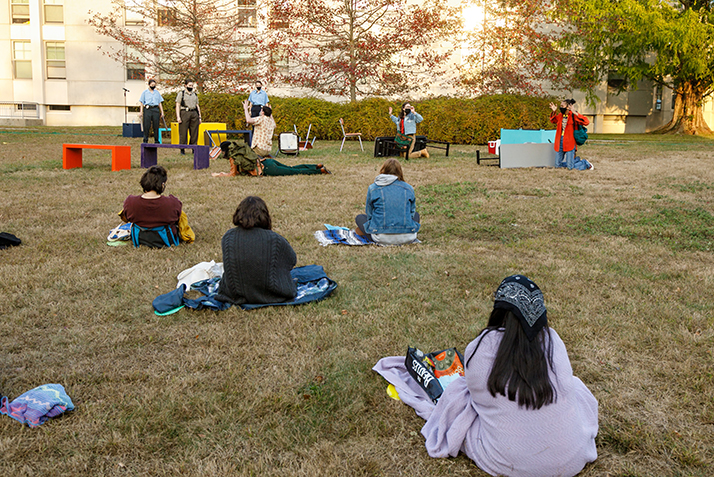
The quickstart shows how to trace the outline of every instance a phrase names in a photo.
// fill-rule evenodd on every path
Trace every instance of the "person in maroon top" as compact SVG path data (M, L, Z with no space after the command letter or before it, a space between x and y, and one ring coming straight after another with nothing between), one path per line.
M162 195L166 188L167 172L165 168L158 165L153 165L143 175L140 181L144 193L140 195L129 195L124 202L122 219L146 229L166 226L170 227L174 237L178 237L178 224L182 209L182 202L173 195L166 196ZM157 232L141 230L139 234L139 244L154 247L162 247L167 245Z

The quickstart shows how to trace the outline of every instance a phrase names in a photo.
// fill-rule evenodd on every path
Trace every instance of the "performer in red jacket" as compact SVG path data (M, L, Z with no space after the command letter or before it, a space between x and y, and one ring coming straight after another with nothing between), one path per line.
M575 156L576 148L576 143L574 137L574 131L576 123L586 127L589 123L589 119L578 113L574 108L575 100L569 99L561 102L559 110L554 103L550 103L551 112L550 121L556 125L556 135L554 147L556 154L556 167L567 167L569 170L574 168L582 170L593 169L592 164L584 160L576 160Z

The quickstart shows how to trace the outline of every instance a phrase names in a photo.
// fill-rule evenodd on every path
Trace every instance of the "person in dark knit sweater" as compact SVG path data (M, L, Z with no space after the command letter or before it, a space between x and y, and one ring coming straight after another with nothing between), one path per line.
M289 273L296 264L296 254L286 239L272 230L271 218L266 204L260 197L248 196L240 203L233 216L233 223L236 227L227 231L222 238L222 246L224 273L219 286L216 298L220 301L236 304L251 304L284 302L296 297L298 288Z

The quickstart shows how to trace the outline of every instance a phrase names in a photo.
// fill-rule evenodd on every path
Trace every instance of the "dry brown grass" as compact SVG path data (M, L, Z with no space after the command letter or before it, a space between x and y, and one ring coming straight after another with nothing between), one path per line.
M284 162L324 162L334 175L266 178L212 178L209 171L192 171L191 160L163 150L158 161L169 169L168 191L181 199L198 238L194 244L170 250L111 248L104 241L125 196L139 192L139 140L117 137L119 129L42 129L38 131L0 130L0 229L20 236L24 245L0 253L0 393L13 398L37 385L54 382L64 384L77 409L32 431L7 417L0 418L0 475L428 475L484 475L466 458L430 459L419 431L423 423L410 408L385 396L386 383L370 369L380 357L405 353L408 344L430 349L465 346L485 324L493 291L503 277L516 272L527 274L544 289L551 323L567 344L574 369L600 401L599 459L581 474L587 476L709 476L714 474L714 258L714 166L710 140L698 138L596 136L581 152L597 166L592 172L534 169L505 170L476 164L473 147L454 147L450 158L437 151L431 159L404 163L406 180L415 186L422 219L421 245L396 248L320 247L311 235L325 223L349 225L363 207L365 193L381 162L351 143L339 154L339 144L316 141L316 150ZM318 263L340 284L335 296L318 304L251 311L182 312L162 318L152 314L151 300L176 286L176 274L202 260L221 260L220 240L240 199L249 194L262 195L271 209L275 227L296 249L299 265ZM85 151L85 168L65 171L61 167L61 142L132 144L133 170L111 173L108 151ZM210 171L228 169L219 159Z

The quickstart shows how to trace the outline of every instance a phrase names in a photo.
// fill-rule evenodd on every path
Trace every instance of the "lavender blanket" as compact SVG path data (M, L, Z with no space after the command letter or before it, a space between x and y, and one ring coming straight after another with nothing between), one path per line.
M48 418L58 416L66 411L70 411L75 408L69 396L67 395L63 386L58 384L47 384L38 387L26 392L11 402L10 403L7 397L2 397L0 404L0 413L7 415L32 428L37 427L46 422Z

